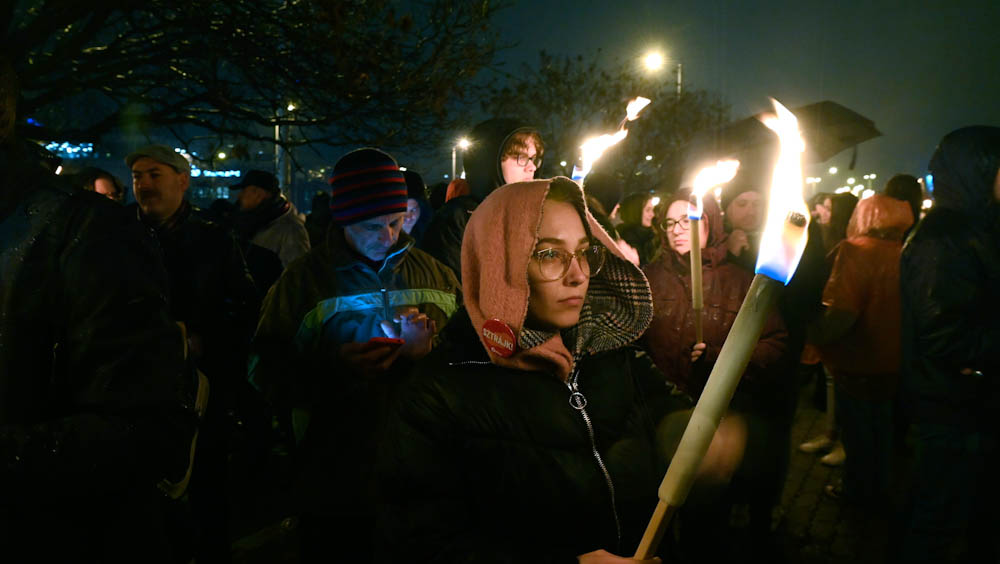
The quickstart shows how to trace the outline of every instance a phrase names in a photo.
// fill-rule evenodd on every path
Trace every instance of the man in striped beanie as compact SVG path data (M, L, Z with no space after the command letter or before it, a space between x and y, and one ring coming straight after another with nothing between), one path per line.
M330 182L332 223L325 242L291 263L266 297L254 341L250 377L252 383L265 393L279 412L292 413L294 433L302 454L299 459L300 536L303 562L327 559L329 547L337 546L341 559L358 562L370 561L374 548L371 541L374 519L374 500L370 498L378 423L394 387L415 360L430 352L433 336L456 310L460 283L449 268L413 246L413 239L402 230L407 204L407 184L394 158L378 149L366 148L350 152L337 162ZM388 338L400 338L403 343L384 341Z

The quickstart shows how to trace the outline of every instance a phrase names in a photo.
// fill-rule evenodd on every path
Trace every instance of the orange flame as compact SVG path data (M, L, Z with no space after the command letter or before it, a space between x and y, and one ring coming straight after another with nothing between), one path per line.
M772 99L777 116L768 116L761 121L778 135L780 143L780 151L773 173L767 216L759 250L756 272L787 284L794 274L807 242L807 232L810 215L803 197L803 181L801 165L801 156L805 145L798 128L797 118L787 108Z
M638 118L638 113L652 101L643 97L637 97L629 102L626 107L626 117L619 126L619 130L613 134L605 134L587 139L581 146L582 154L581 168L574 167L573 179L582 181L592 169L594 164L607 149L615 145L627 137L628 131L625 127L627 123Z
M694 201L689 203L689 219L700 219L703 214L703 196L711 188L727 183L733 179L740 165L739 160L720 160L714 165L708 166L699 171L693 182L692 196Z

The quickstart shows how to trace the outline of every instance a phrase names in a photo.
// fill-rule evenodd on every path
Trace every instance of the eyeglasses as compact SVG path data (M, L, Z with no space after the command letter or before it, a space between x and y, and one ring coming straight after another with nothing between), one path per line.
M568 273L572 259L575 257L581 269L586 276L592 277L599 273L605 262L606 256L606 249L599 245L591 245L590 247L571 253L562 249L553 248L543 249L534 253L532 259L538 264L539 272L544 281L553 281L561 279Z
M515 156L516 163L521 167L527 166L528 162L533 162L536 168L540 167L542 160L541 156L538 155L532 156L522 153L520 153Z
M673 230L674 227L679 225L682 231L688 231L690 228L690 220L688 217L684 217L678 220L670 218L666 219L662 224L662 226L665 232L669 232Z

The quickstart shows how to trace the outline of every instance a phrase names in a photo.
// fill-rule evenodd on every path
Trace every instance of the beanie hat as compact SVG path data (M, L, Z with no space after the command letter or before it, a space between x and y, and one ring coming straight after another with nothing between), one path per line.
M345 155L335 164L331 183L331 196L330 205L333 223L344 226L387 214L398 213L405 213L407 209L407 186L403 173L391 156L377 149L371 148L363 148L351 152Z

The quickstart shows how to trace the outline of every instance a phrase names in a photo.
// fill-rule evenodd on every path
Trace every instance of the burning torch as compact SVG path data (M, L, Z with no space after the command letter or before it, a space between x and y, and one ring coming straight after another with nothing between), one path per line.
M740 162L735 160L724 160L703 169L698 173L694 180L694 186L689 201L688 216L690 223L690 229L689 233L691 246L690 252L692 289L692 298L695 332L695 343L703 343L703 292L700 232L700 223L703 213L703 196L711 188L727 183L736 175Z
M623 140L628 134L626 127L627 123L637 119L639 112L652 101L640 96L630 101L626 108L626 116L619 125L619 129L613 134L605 134L587 139L581 147L582 153L581 167L574 166L571 179L581 184L591 170L594 164L606 150Z
M809 216L808 209L802 197L801 155L804 145L794 114L773 99L776 115L762 121L779 136L781 150L773 173L767 218L759 252L755 276L683 435L676 452L658 490L659 501L635 555L636 559L648 559L655 552L671 516L684 502L694 481L696 473L758 341L767 317L776 303L782 288L792 277L806 245Z

